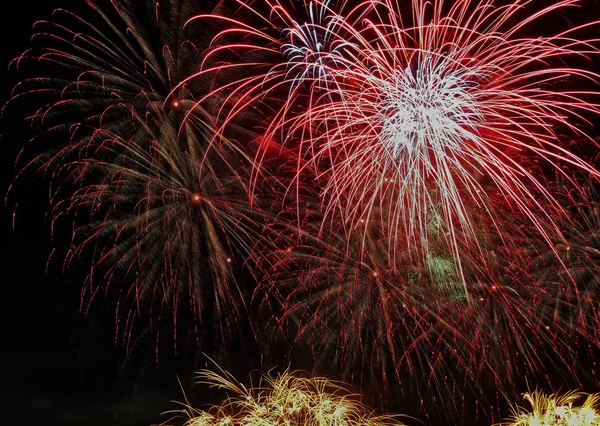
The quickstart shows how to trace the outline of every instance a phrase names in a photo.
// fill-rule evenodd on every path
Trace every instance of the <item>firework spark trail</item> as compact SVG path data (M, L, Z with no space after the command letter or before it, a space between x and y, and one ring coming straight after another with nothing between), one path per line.
M577 0L564 0L534 11L535 1L517 0L499 7L492 1L427 2L414 0L406 11L390 0L350 3L231 0L236 18L228 10L192 17L192 9L173 6L165 16L152 0L144 4L158 25L147 31L140 25L133 2L119 2L117 19L95 8L107 25L99 28L66 11L67 24L53 24L34 38L48 44L25 54L17 63L31 59L57 65L61 79L36 77L19 85L14 97L40 92L54 99L32 117L53 131L67 131L70 143L31 162L59 185L52 192L55 217L75 216L74 247L69 258L93 253L87 292L97 294L121 272L135 282L126 295L131 304L125 334L131 333L144 301L159 296L149 316L173 315L188 299L195 314L203 307L215 310L213 317L224 322L238 294L230 265L258 252L271 272L255 296L276 294L283 308L280 327L291 321L318 358L332 360L347 371L369 368L424 379L409 385L436 396L461 386L478 389L487 377L504 390L517 377L535 375L551 347L557 364L574 374L579 348L569 346L580 337L597 346L597 259L590 227L598 223L592 213L579 223L566 217L570 207L543 179L549 168L579 192L578 175L598 176L598 171L570 151L572 139L593 143L582 125L598 112L594 92L576 88L571 80L595 83L597 73L563 64L597 54L596 41L576 37L594 22L546 37L523 36L541 18L582 3ZM205 53L174 28L187 22L186 31L199 19L225 25ZM283 208L266 221L255 198L274 165L279 180L290 178L284 191L276 187L272 209ZM263 128L257 154L251 144L229 142L228 134L244 142L256 136L242 128ZM562 247L577 246L577 255L564 256ZM586 288L574 279L592 272ZM270 237L281 244L281 250L270 253ZM533 271L540 264L558 280Z
M568 188L563 181L553 194L568 211L582 210L559 224L565 236L552 242L559 255L541 238L540 231L529 223L527 218L499 208L496 220L513 233L509 239L498 233L484 212L471 212L478 240L476 245L467 234L460 241L470 301L465 296L461 277L453 258L446 225L437 217L429 221L431 239L429 255L423 259L407 241L400 251L405 256L392 264L381 232L371 225L368 233L349 242L343 233L333 233L324 238L306 225L300 243L292 237L280 242L281 252L272 255L281 262L273 262L272 282L266 283L268 293L277 293L284 302L278 325L285 334L296 333L295 345L307 344L317 360L316 372L329 371L332 364L340 367L345 378L366 385L373 376L382 376L384 389L375 389L384 395L398 386L403 397L414 396L416 400L425 400L427 413L443 412L446 417L461 421L461 395L475 395L489 416L498 416L502 402L486 399L484 388L492 383L494 388L511 395L523 380L580 386L580 380L598 380L594 371L581 370L581 356L593 359L599 340L597 271L600 259L595 248L597 237L597 205L592 194L586 198L567 201L569 192L578 193L578 188ZM552 372L545 371L550 358ZM407 376L414 378L411 382L401 381ZM365 254L360 254L361 245L365 247Z
M523 369L528 376L536 372L546 350L556 347L560 364L572 368L576 351L564 346L577 334L597 345L593 298L576 285L570 268L561 257L560 246L565 244L568 213L546 181L547 172L561 174L568 185L582 192L574 176L585 175L598 179L599 171L571 151L574 139L598 148L585 126L600 112L596 99L599 91L580 88L597 84L599 74L570 64L585 62L598 53L597 40L579 37L598 22L591 22L546 36L530 36L537 23L583 3L577 0L564 0L543 8L536 2L518 0L498 5L492 1L427 2L415 0L405 10L396 2L385 0L348 5L314 1L297 8L285 1L232 2L243 11L236 20L217 13L199 17L224 21L227 27L215 37L198 76L214 73L215 88L211 95L225 99L216 112L223 133L246 111L257 110L265 118L264 143L253 165L263 168L268 143L282 148L297 168L288 188L294 188L301 236L283 240L281 257L271 263L282 271L287 261L295 274L280 279L275 271L267 287L280 291L286 318L297 323L300 337L307 339L317 355L335 351L334 359L352 369L353 359L364 365L383 365L390 358L396 373L407 364L411 371L428 371L428 382L442 390L446 384L438 380L457 360L461 373L455 382L470 381L478 388L483 370L497 383L510 382ZM540 252L553 254L548 271L565 271L559 285L536 277L531 265ZM322 224L304 220L305 193L313 190L322 207L310 216ZM520 367L502 361L506 353L519 352ZM313 38L292 37L301 28L313 28ZM364 345L378 346L369 360L364 360ZM588 303L583 315L556 315L561 310L572 313ZM327 323L329 333L322 333L322 323ZM236 79L226 77L233 69Z
M524 394L523 398L530 404L531 408L526 408L516 405L512 407L513 414L511 418L501 424L512 426L537 426L541 425L554 426L594 426L600 424L599 402L600 398L600 394L588 394L572 391L561 395L559 394L547 395L539 391L535 391ZM579 402L585 397L582 403Z
M599 342L600 337L597 321L599 306L600 282L598 276L598 270L600 263L600 216L599 195L590 183L574 189L563 178L554 183L558 188L556 192L558 201L569 211L569 217L557 222L565 240L557 240L554 245L556 249L552 250L541 242L531 241L538 247L522 247L520 253L529 252L528 261L522 263L524 268L522 275L535 277L539 286L545 289L550 297L546 298L546 310L559 320L554 323L565 322L563 329L581 330L582 334L588 333L591 341ZM556 267L561 264L564 268ZM590 372L595 375L595 371Z
M185 426L223 426L227 425L259 426L284 424L290 425L325 426L400 426L399 415L377 415L360 401L360 396L350 393L343 384L319 377L313 378L301 376L297 373L285 372L275 377L266 374L261 377L257 386L247 387L237 381L229 374L225 372L218 374L211 371L201 371L198 375L201 383L208 384L213 387L225 390L230 396L220 405L212 406L206 411L195 409L186 403L180 417L187 418Z
M381 22L368 22L357 34L357 66L342 71L334 90L327 90L297 122L301 132L307 124L324 129L321 136L303 142L315 146L315 162L326 162L324 199L326 215L336 222L339 216L351 226L359 221L384 220L388 227L389 251L395 253L399 240L415 241L427 256L429 237L426 224L428 213L440 205L444 222L448 224L451 238L457 240L459 232L474 233L466 204L473 203L495 215L480 176L488 180L540 230L545 230L544 222L552 222L554 213L561 215L561 208L536 175L531 160L540 160L554 167L567 164L596 176L599 172L566 149L562 131L569 130L577 137L589 137L571 122L586 113L598 113L597 104L585 102L586 92L575 90L556 91L551 85L572 75L594 81L599 75L583 69L547 66L558 58L597 53L588 40L577 40L572 37L579 27L552 37L518 38L517 33L532 20L578 2L561 2L515 24L509 24L520 9L520 2L496 9L489 3L457 2L447 14L442 14L441 5L434 3L431 11L421 2L414 1L413 10L417 20L414 27L399 26L402 19L391 2L376 3L374 7ZM390 211L383 217L373 218L373 207L378 204ZM461 268L460 251L455 240L453 254Z
M205 53L202 63L202 70L188 77L185 82L210 75L214 80L214 90L198 102L214 98L221 99L216 115L222 119L219 133L225 133L238 117L257 106L257 100L263 100L259 107L269 112L260 124L265 127L255 161L256 170L252 178L253 185L259 178L259 172L269 152L276 150L287 151L284 142L287 133L285 128L291 117L297 116L298 105L315 100L322 88L337 82L329 77L332 70L346 67L346 60L341 53L353 44L340 38L339 33L343 28L340 15L334 14L329 1L315 1L290 4L286 1L251 1L233 0L234 11L218 8L211 14L199 15L189 20L186 25L192 25L196 20L222 21L225 28L212 39L211 48ZM294 153L286 154L300 171L306 167L305 161ZM241 19L235 19L230 16L241 16L249 21L260 23L255 27ZM346 9L346 1L336 3L337 9ZM306 128L307 134L311 134L311 128Z
M216 321L215 328L236 329L232 322L245 308L233 273L236 268L245 268L249 253L260 238L259 207L255 200L251 209L245 173L250 170L251 158L226 139L212 140L214 149L209 149L214 130L213 118L194 97L203 93L203 81L179 84L200 65L199 49L195 44L198 33L180 31L186 19L198 10L191 2L175 0L164 4L149 0L144 3L125 1L113 4L113 9L103 9L88 3L99 19L89 21L69 11L57 10L53 21L38 21L33 41L40 44L16 59L15 64L23 70L31 62L43 64L50 77L35 76L16 86L11 103L36 98L46 103L31 117L32 121L69 142L58 148L44 147L44 152L23 169L49 175L52 186L52 229L59 227L65 216L73 220L73 237L64 264L90 259L91 266L82 295L82 309L87 310L93 300L121 284L131 286L111 290L123 296L118 308L119 333L129 341L137 323L147 321L152 326L171 319L176 322L180 311L188 308L195 319ZM195 323L197 338L201 334Z
M326 221L344 225L348 233L357 232L357 222L386 221L389 251L396 256L399 239L414 241L426 257L428 244L427 215L439 205L452 238L458 241L460 232L473 233L466 204L473 203L493 216L494 212L483 181L488 180L540 229L562 211L537 175L538 161L558 170L565 165L598 176L598 171L567 149L572 137L592 139L578 123L585 123L585 116L599 113L597 104L585 100L598 92L557 87L568 79L597 80L599 75L586 69L553 64L598 53L594 40L576 39L576 34L595 23L588 23L551 36L527 37L520 35L538 20L581 3L577 0L567 0L531 12L532 2L518 1L499 7L491 1L458 1L452 6L415 0L412 4L412 17L403 16L393 1L363 2L351 9L343 1L340 6L318 1L303 4L309 10L304 16L293 7L285 8L283 2L253 2L239 5L250 17L248 23L215 14L201 17L225 20L230 26L215 37L200 74L252 68L253 72L234 82L218 84L212 95L227 96L218 113L224 130L243 110L265 103L267 121L264 140L290 146L297 159L297 187L308 167L313 169L321 189ZM254 51L251 62L219 62L216 58L225 51L241 55ZM460 252L455 241L453 254L460 266ZM372 209L379 204L378 211L389 211L375 218ZM261 153L254 165L262 167ZM252 26L252 18L261 25Z
M92 246L94 263L88 279L88 286L82 296L89 305L98 292L104 291L114 281L130 280L132 284L129 291L124 292L123 306L130 306L124 332L129 335L135 322L150 308L150 321L160 321L161 315L178 316L178 306L190 306L194 317L201 319L214 315L218 317L227 312L224 327L231 328L232 314L243 310L233 274L234 264L243 264L255 240L260 238L255 220L259 214L250 210L247 190L244 185L237 160L246 158L232 144L225 143L207 155L203 150L202 132L210 129L195 129L187 133L184 139L177 138L178 126L166 120L157 134L149 133L148 138L152 140L149 149L139 147L114 135L100 134L96 136L120 154L107 161L102 159L102 149L97 150L92 158L78 157L77 164L86 174L78 177L82 182L72 196L53 207L55 220L73 211L78 215L89 212L91 223L76 228L73 238L74 247L66 261L88 257ZM188 143L188 149L182 149L182 143ZM96 172L101 178L91 178Z

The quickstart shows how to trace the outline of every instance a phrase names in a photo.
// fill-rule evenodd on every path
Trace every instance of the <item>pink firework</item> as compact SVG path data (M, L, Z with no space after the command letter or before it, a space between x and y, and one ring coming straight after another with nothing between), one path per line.
M248 22L211 14L230 25L215 37L201 73L215 73L216 88L212 94L225 97L218 113L224 131L244 110L261 107L266 117L265 141L254 165L258 168L271 144L286 146L297 161L296 177L290 187L300 188L304 173L312 173L320 189L325 221L343 226L347 233L364 232L363 223L375 222L384 228L391 258L397 257L401 241L412 241L426 257L430 238L427 224L431 215L439 211L453 242L453 254L460 266L459 233L475 234L468 210L470 204L494 217L494 207L487 192L500 189L503 199L530 219L550 244L546 225L563 212L540 178L541 171L569 167L597 177L599 172L569 150L572 139L592 140L581 124L600 111L593 98L599 93L580 88L581 84L596 83L598 73L564 64L599 53L592 39L577 38L596 23L592 22L548 36L527 36L536 23L580 4L580 0L566 0L541 8L534 8L535 2L519 0L501 6L492 1L429 2L414 0L409 8L391 0L363 2L352 8L319 1L303 3L305 9L285 8L283 2L237 2ZM231 81L217 77L233 67L245 76ZM239 56L250 60L230 62ZM552 232L561 233L556 225Z
M202 69L188 78L185 82L210 75L213 79L213 90L198 102L204 102L208 99L219 99L217 113L221 121L219 132L225 133L236 125L248 126L252 122L248 118L248 113L254 113L258 107L265 114L258 114L257 126L264 128L255 162L257 172L262 167L266 158L278 152L299 171L307 167L304 156L291 151L283 144L289 133L288 124L309 104L319 98L326 87L337 84L331 75L331 70L347 68L343 52L352 46L339 35L345 32L343 19L330 8L331 1L320 2L258 1L234 0L228 3L222 1L212 14L199 15L189 20L187 25L192 25L200 20L223 23L223 28L212 40L211 47L204 55ZM337 5L337 9L345 9L347 4L344 0ZM305 138L312 133L311 126L307 126ZM259 178L256 172L254 182Z
M585 291L574 279L584 257L569 265L561 250L573 240L570 229L578 229L577 219L569 219L563 198L547 179L557 174L577 193L580 174L595 181L600 173L574 151L576 142L597 151L588 126L600 111L597 101L598 74L583 67L598 53L597 40L584 36L598 22L591 22L539 37L535 28L547 20L561 21L562 14L584 2L567 0L539 7L537 1L415 1L311 2L256 1L235 3L241 11L235 19L215 14L202 17L225 21L198 75L214 74L214 95L223 101L216 113L221 133L255 113L264 120L264 138L254 166L261 169L271 147L281 148L283 161L296 167L288 184L302 225L301 237L284 241L271 277L283 303L283 320L289 320L316 355L341 364L349 374L377 369L398 379L406 372L426 378L427 392L469 388L477 390L487 382L507 390L523 377L536 377L549 353L573 377L581 344L597 347L597 285ZM321 209L306 204L304 195L316 191ZM542 277L533 265L544 263L552 278ZM311 28L312 38L293 37L301 28Z

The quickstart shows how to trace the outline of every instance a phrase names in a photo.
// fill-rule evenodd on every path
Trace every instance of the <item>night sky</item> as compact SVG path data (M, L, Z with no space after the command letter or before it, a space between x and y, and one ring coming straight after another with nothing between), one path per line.
M2 210L1 266L2 274L2 296L0 300L0 333L2 340L0 353L1 389L0 425L32 424L65 425L149 424L160 421L159 413L169 407L170 398L180 399L177 390L166 390L164 383L159 391L150 387L132 387L133 380L120 377L120 362L124 354L115 348L110 323L96 326L83 319L78 306L79 284L66 282L60 271L60 263L55 261L45 273L47 260L52 248L44 215L47 211L47 192L43 183L26 185L27 193L21 190L16 197L20 203L14 233L11 225L14 202L9 201L7 208ZM0 48L1 80L0 98L4 103L17 79L16 73L8 71L7 63L28 46L34 20L49 18L54 8L80 6L84 2L74 0L4 1L0 9L0 29L3 41ZM1 190L3 201L9 184L13 181L16 171L14 164L17 153L33 132L19 120L19 110L12 110L1 124Z
M113 319L108 306L106 313L100 308L87 318L79 310L81 283L62 275L60 261L48 262L52 247L48 225L45 220L48 207L47 187L41 178L20 186L2 209L1 228L0 268L2 272L0 306L0 393L0 425L47 425L145 425L161 422L160 412L175 408L169 401L183 399L176 379L181 380L187 392L191 389L192 369L207 363L177 366L177 359L168 360L159 368L146 361L131 361L121 344L115 344ZM82 10L83 0L5 0L0 7L1 54L0 59L0 104L7 100L11 89L18 80L17 72L7 70L8 62L28 47L33 21L50 18L52 10L59 7ZM22 120L23 111L14 107L0 120L1 166L0 194L4 204L4 197L18 170L14 165L18 152L34 132ZM258 353L249 354L234 344L228 350L228 363L240 380L258 364L254 361L261 358ZM201 389L194 392L198 402L206 396ZM12 215L18 200L14 232ZM269 354L275 360L278 356L278 347ZM304 368L300 359L298 367Z

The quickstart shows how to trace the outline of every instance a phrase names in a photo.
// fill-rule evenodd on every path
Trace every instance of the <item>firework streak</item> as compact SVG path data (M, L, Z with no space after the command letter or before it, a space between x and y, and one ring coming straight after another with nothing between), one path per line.
M280 149L279 161L292 171L284 201L295 206L300 235L284 239L267 288L280 292L283 303L282 323L289 318L318 358L334 359L353 377L359 364L372 372L375 366L397 378L404 374L423 375L429 392L478 386L487 380L506 385L540 370L547 353L555 353L571 378L580 338L597 344L597 272L591 285L576 283L573 272L591 258L570 256L579 266L564 261L573 225L581 232L587 225L569 217L569 192L576 193L600 176L596 168L574 152L577 144L598 150L588 126L598 112L597 73L577 65L598 54L597 41L584 36L598 22L590 22L541 36L535 31L543 21L556 20L583 2L567 0L539 6L543 2L439 1L288 2L263 0L223 2L230 7L191 19L223 22L204 59L203 69L189 80L211 74L215 86L211 95L223 99L215 113L222 134L251 111L262 116L264 132L253 166L258 170L271 167L273 150ZM542 258L552 262L541 275ZM450 390L459 399L461 391Z

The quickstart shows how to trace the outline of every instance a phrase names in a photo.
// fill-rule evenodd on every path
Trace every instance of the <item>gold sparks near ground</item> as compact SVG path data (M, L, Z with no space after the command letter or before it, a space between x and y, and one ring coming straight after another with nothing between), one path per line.
M205 370L199 373L200 382L208 384L212 387L223 389L228 393L228 398L220 405L209 406L204 410L192 408L189 404L184 404L184 409L180 411L178 417L184 416L187 420L184 426L260 426L283 425L332 426L402 426L398 415L377 415L360 400L360 396L352 393L340 383L323 378L307 378L295 373L285 372L274 377L269 374L261 375L257 386L247 387L237 381L228 373L224 372L220 374Z
M508 421L503 423L506 426L600 426L600 394L588 394L575 391L571 391L562 395L557 393L548 395L538 391L524 394L524 399L528 403L529 407L523 407L515 404L512 408L513 415Z

